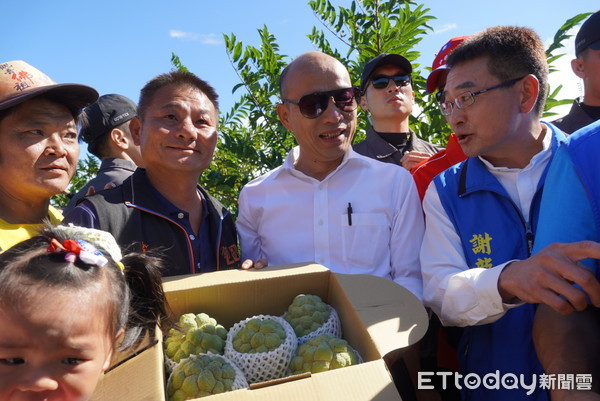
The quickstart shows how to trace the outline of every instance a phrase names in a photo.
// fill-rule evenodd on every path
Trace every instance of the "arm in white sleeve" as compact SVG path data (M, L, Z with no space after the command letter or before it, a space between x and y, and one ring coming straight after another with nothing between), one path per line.
M499 276L508 261L488 269L482 268L475 268L469 269L463 251L460 238L441 203L435 184L432 182L427 189L423 202L423 209L426 216L426 228L420 255L423 283L423 297L425 305L430 307L438 316L443 324L447 326L469 326L490 323L500 318L509 308L518 305L509 305L503 304L497 285Z
M248 198L246 193L243 188L240 194L238 209L239 207L238 217L236 223L241 249L241 255L242 261L249 259L255 261L265 258L262 251L262 247L260 237L258 231L258 222L253 214L252 203Z
M400 192L397 196L399 200L399 205L394 214L390 244L391 251L392 277L394 281L409 290L422 301L422 280L419 256L424 230L424 220L419 198L415 185L411 176L406 185L398 185L397 188Z

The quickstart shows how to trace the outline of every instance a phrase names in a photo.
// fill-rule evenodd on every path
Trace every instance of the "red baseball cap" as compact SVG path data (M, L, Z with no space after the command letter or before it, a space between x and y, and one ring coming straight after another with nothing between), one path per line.
M440 84L444 81L449 69L446 65L447 60L450 53L466 39L473 35L466 35L452 38L445 44L442 47L434 59L432 66L432 71L428 77L426 86L428 93L432 93L439 88Z

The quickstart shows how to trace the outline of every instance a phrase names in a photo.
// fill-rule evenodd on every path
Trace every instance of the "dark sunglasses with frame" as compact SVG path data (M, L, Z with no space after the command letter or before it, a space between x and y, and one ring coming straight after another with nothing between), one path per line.
M403 75L396 75L392 76L380 75L373 77L370 81L372 85L375 89L384 89L388 87L390 80L394 80L393 81L397 87L402 87L407 86L412 82L412 78L410 74L405 74Z
M287 102L298 106L301 113L304 117L311 119L319 117L328 107L330 99L333 98L336 107L343 112L352 112L357 108L358 102L361 92L358 88L354 87L345 88L322 92L317 92L305 95L300 98L298 102L293 101L289 99L283 98L282 103Z

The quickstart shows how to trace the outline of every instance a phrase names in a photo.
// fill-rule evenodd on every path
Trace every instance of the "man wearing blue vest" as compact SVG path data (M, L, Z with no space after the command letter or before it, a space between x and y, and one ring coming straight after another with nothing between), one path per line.
M600 147L600 120L577 131L568 140L566 145L559 148L549 170L541 205L539 221L539 233L533 253L545 246L560 248L575 241L594 241L591 246L600 241L600 159L597 152ZM568 373L573 382L571 386L554 389L552 393L553 400L562 400L577 396L587 400L600 400L600 308L589 305L584 310L562 315L545 305L540 305L536 313L534 328L534 339L540 360L546 372L557 377ZM600 279L600 270L597 260L584 260L583 262L597 278L590 280L597 284ZM596 285L596 291L588 294L592 302L600 297L600 285ZM572 291L580 291L575 286Z
M546 303L564 312L585 306L585 299L564 289L571 287L567 281L553 274L558 259L568 259L569 253L579 251L584 245L572 244L559 252L541 252L546 258L530 257L535 235L540 199L546 171L555 150L566 137L555 126L539 122L546 98L548 69L544 47L538 35L526 27L496 27L487 29L467 39L451 53L446 64L450 67L444 90L438 98L440 106L468 159L439 174L426 190L423 205L426 216L426 231L421 252L425 304L437 314L444 325L466 327L459 346L460 375L454 381L468 400L548 400L548 391L537 383L543 372L533 345L531 332L536 303ZM581 269L573 262L564 271ZM600 256L600 247L595 249L596 257ZM568 279L578 280L575 274Z

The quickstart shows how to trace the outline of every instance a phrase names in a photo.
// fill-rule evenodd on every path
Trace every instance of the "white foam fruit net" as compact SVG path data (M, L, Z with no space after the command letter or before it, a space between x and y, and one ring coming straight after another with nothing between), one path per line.
M173 372L177 371L179 365L183 364L186 361L191 358L195 358L204 356L208 356L212 358L219 358L227 363L234 369L235 373L235 378L233 382L232 389L229 391L232 391L249 387L248 382L242 370L233 362L224 356L208 352L209 353L204 353L193 355L187 358L182 359L179 363L171 362L173 367L172 371L169 375L167 383L167 389L170 388L173 378Z
M289 364L295 353L298 343L298 341L294 331L290 324L281 317L268 315L258 315L243 320L237 323L229 330L225 346L225 356L236 364L244 373L246 378L249 383L255 383L280 378L289 374ZM284 328L286 336L285 340L279 347L272 351L259 353L241 353L235 350L232 343L236 335L245 324L252 319L266 320L269 319L276 321Z
M298 338L299 345L303 344L311 338L313 338L323 334L328 334L341 339L342 334L341 323L338 315L334 308L328 305L327 306L330 312L329 318L324 324L314 331Z

